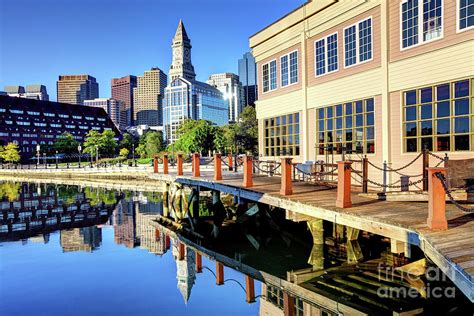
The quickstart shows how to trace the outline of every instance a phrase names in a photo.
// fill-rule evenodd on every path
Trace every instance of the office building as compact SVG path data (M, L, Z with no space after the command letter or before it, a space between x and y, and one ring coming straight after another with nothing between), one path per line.
M172 63L170 67L169 74L170 82L179 77L184 78L188 80L195 80L196 75L191 60L191 43L184 26L182 20L180 20L174 37L172 43L172 48L173 56Z
M238 60L238 72L239 78L243 88L244 94L244 106L250 105L254 106L257 99L258 99L257 76L256 64L255 59L251 53L249 51L243 55L243 58Z
M43 153L46 148L53 145L56 138L67 132L73 135L77 141L83 142L86 134L92 129L101 132L108 129L115 132L117 140L121 138L120 133L115 126L104 110L100 108L80 106L55 102L5 96L0 96L0 146L3 146L10 142L18 144L21 154L22 159L25 160L36 155L36 146L39 145Z
M95 78L89 75L60 75L57 84L57 101L63 103L83 105L84 100L89 100L94 99L99 97L99 87L97 82Z
M137 80L136 76L129 75L119 78L113 78L111 81L111 98L122 102L121 107L121 119L124 123L126 127L133 126L133 108L134 110L133 101L133 90L137 85Z
M5 92L8 96L15 97L20 97L24 96L25 92L26 92L24 87L22 86L5 86L4 88Z
M372 163L379 166L385 161L393 168L400 167L415 159L424 147L442 157L446 153L454 159L472 158L474 151L474 113L473 109L474 63L473 53L474 19L469 1L410 1L309 1L251 37L250 46L257 62L259 99L256 103L259 131L259 151L263 159L286 155L294 157L295 161L340 160L343 153L350 154L355 158L366 154ZM369 178L381 183L382 173L369 167ZM404 169L404 174L420 174L418 163ZM438 162L431 158L430 166ZM389 184L400 179L388 179Z
M221 73L210 75L207 81L208 84L216 88L223 93L224 100L228 103L229 111L229 122L236 122L239 116L243 109L245 100L242 86L237 75L232 73Z
M145 71L143 76L138 76L137 81L137 86L133 90L133 121L134 125L146 125L154 127L163 125L163 112L162 103L164 94L164 90L167 84L167 75L160 69L155 67Z
M121 109L122 105L120 101L110 98L98 98L91 100L85 100L83 105L87 106L103 108L117 128L120 130L124 130L126 126L126 122L122 121L121 114Z
M42 85L27 85L26 89L22 86L7 86L5 87L6 95L12 96L13 97L17 97L33 99L48 101L49 101L49 96L47 92L46 86Z

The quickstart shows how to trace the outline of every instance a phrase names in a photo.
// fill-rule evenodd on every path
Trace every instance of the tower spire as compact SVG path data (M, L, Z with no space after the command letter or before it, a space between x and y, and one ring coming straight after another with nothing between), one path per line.
M182 20L180 19L179 23L174 36L172 44L173 58L169 73L169 78L170 82L177 78L181 77L190 80L195 80L196 74L195 76L194 68L191 61L191 42L188 36Z

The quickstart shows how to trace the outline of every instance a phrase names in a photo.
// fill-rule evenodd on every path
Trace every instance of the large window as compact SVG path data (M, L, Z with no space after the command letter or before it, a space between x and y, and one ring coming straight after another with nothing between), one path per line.
M342 153L344 148L347 153L357 152L355 153L375 153L374 106L374 98L360 100L324 107L317 109L317 126L318 148L319 154L334 153Z
M265 135L264 146L266 156L295 155L299 155L300 150L299 143L299 113L293 113L295 114L290 114L267 119L264 120Z
M263 93L274 90L277 88L277 75L276 64L276 60L273 60L268 63L267 63L262 66L263 82Z
M457 0L458 6L458 29L461 30L469 29L474 27L474 0Z
M418 152L425 148L434 151L463 151L474 150L474 104L473 99L474 79L466 79L464 80L432 86L403 92L403 140L405 152Z
M372 42L372 18L368 18L345 28L343 32L344 38L344 63L345 67L349 67L356 64L371 60L372 58L373 43Z
M297 51L294 51L286 55L280 56L281 72L281 85L282 87L297 83L298 79L298 59Z
M338 50L337 45L338 37L337 32L315 42L315 72L316 76L318 76L338 70Z
M442 0L404 0L401 4L401 44L402 48L406 48L425 42L436 39L441 37L443 29L442 26Z

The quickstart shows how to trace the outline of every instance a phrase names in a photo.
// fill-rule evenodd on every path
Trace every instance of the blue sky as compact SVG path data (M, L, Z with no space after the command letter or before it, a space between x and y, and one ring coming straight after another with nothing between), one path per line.
M101 97L110 97L110 78L131 74L138 75L156 65L167 73L171 62L171 41L180 18L182 18L193 46L192 58L198 80L206 80L209 74L219 72L237 72L237 61L248 49L248 37L302 4L304 0L86 0L0 0L0 91L6 85L46 84L51 100L56 100L56 82L58 75L87 73L98 79Z

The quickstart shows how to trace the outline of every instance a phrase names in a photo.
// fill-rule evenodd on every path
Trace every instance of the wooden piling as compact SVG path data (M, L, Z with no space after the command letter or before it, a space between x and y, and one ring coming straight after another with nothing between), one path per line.
M224 283L224 268L223 264L217 261L216 262L216 284L219 285L223 285Z
M338 173L337 194L336 207L343 208L348 208L352 207L351 196L351 166L352 162L348 161L338 161Z
M222 167L221 154L214 154L214 180L217 181L222 180Z
M155 155L153 159L154 173L158 173L158 156Z
M246 276L246 301L247 303L251 303L255 302L255 295L254 280L253 278L247 275Z
M169 155L165 154L163 156L163 172L164 174L168 174L169 172L169 163L168 156Z
M183 174L183 158L182 154L178 154L177 157L177 174L178 176L182 176Z
M428 178L429 158L429 151L425 148L423 148L422 151L422 172L424 180L423 181L423 191L427 191L429 186L428 184L429 180Z
M192 158L193 173L193 177L200 177L200 154L198 153L193 153Z
M202 273L202 257L200 253L196 252L196 273Z
M243 159L243 187L248 188L252 187L253 185L252 172L252 157L250 156L245 155Z
M429 182L428 189L428 216L427 223L429 228L433 229L442 230L446 230L448 227L446 216L446 194L441 180L434 175L439 172L443 174L447 178L447 169L438 167L439 168L428 168L428 178Z
M184 260L185 254L185 247L184 243L183 243L179 241L178 242L178 260Z
M280 194L286 196L291 195L293 194L292 185L292 158L281 158L281 183Z

